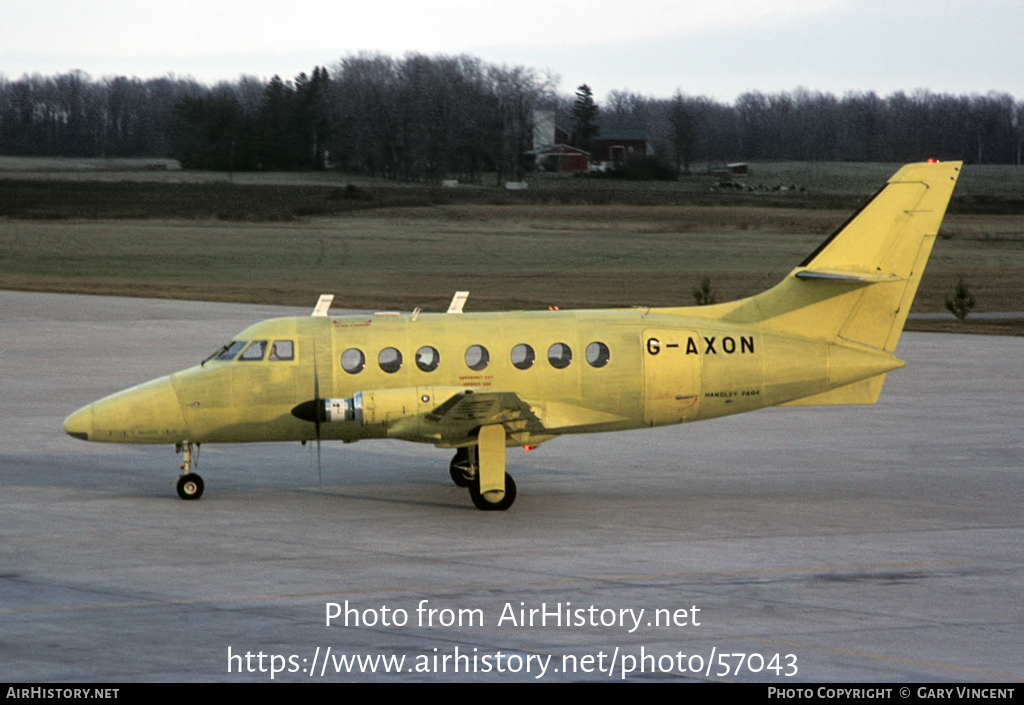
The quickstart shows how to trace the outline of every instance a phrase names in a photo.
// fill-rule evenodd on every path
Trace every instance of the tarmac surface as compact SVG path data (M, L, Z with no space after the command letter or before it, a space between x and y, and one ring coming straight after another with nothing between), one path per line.
M479 512L448 477L449 451L394 441L323 445L323 487L318 487L314 448L291 444L204 446L198 461L207 491L199 502L182 502L174 492L178 460L170 446L120 446L79 442L61 432L65 415L106 394L196 363L253 321L301 310L227 304L0 292L0 679L10 681L121 681L542 680L731 680L789 686L810 681L933 682L1024 682L1024 338L905 333L897 352L909 365L891 374L876 406L773 409L679 427L557 439L532 452L510 449L507 464L520 489L509 512ZM355 610L325 626L327 603Z

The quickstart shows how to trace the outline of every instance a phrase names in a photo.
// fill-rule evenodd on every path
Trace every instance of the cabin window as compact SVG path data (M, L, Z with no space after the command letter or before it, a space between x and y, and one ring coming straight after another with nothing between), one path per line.
M512 348L511 355L511 361L514 367L523 370L530 368L533 364L535 360L535 353L532 347L527 344L518 344Z
M232 341L216 358L217 360L224 361L230 361L235 358L248 341Z
M434 371L438 367L440 359L438 351L434 348L430 346L425 346L417 350L415 358L416 365L421 371L428 372Z
M389 373L395 373L402 367L402 354L395 348L389 347L380 351L378 358L378 364L383 371Z
M549 363L557 369L564 369L570 365L572 358L572 352L568 345L561 343L556 343L549 347L547 355Z
M266 339L261 341L253 341L246 349L239 358L240 361L258 361L263 360L267 345Z
M478 371L485 369L489 363L489 353L486 348L480 345L473 345L466 350L465 357L465 361L468 367L473 370Z
M365 366L365 357L362 351L355 348L345 350L341 357L341 364L343 369L350 374L355 374L360 372Z
M294 345L293 341L287 340L280 340L274 342L271 348L270 354L268 358L271 361L289 361L294 360Z
M608 362L610 358L610 352L608 346L601 342L595 341L588 345L585 352L586 361L593 367L598 368L605 366Z

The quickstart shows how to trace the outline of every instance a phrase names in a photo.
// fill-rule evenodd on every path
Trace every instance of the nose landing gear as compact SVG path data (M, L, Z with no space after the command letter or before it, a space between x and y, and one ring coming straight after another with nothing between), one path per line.
M176 489L180 498L184 500L196 500L202 496L204 489L204 482L198 474L191 472L192 464L192 444L186 441L175 444L175 451L182 454L182 462L179 467L182 473L177 482ZM197 444L196 465L198 465L198 446Z

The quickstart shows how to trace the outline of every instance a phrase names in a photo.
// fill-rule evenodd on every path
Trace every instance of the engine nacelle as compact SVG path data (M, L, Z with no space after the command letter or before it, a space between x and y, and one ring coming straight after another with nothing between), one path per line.
M415 388L358 392L351 398L330 398L322 400L321 421L326 422L352 422L359 426L371 425L414 415L420 413L420 399Z
M295 407L292 412L296 417L311 422L349 422L361 426L383 424L428 413L454 395L465 390L460 387L412 387L397 389L356 392L351 398L329 398L307 401Z
M404 388L391 390L373 390L354 394L353 401L355 420L358 425L371 425L385 423L407 417L429 412L437 405L433 399L433 395L425 392L421 394L419 388Z
M322 420L326 422L334 422L355 421L357 418L355 400L361 396L357 393L354 398L323 399L323 415ZM360 407L359 420L358 422L361 426L361 409Z

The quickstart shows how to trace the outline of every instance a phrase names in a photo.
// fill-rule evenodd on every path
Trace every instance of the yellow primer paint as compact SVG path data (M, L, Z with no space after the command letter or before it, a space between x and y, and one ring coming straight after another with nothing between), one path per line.
M773 289L746 299L706 307L448 314L324 316L272 319L248 327L233 339L267 347L260 358L242 351L106 397L71 414L63 424L69 434L92 441L122 443L222 443L327 440L351 442L367 438L395 438L451 448L479 447L479 492L503 492L504 446L537 445L563 434L620 430L709 419L775 405L871 404L878 399L886 373L904 365L893 353L957 179L961 162L908 164L864 207ZM291 344L291 359L272 359L268 349L280 340ZM317 424L313 410L326 404L333 410Z

